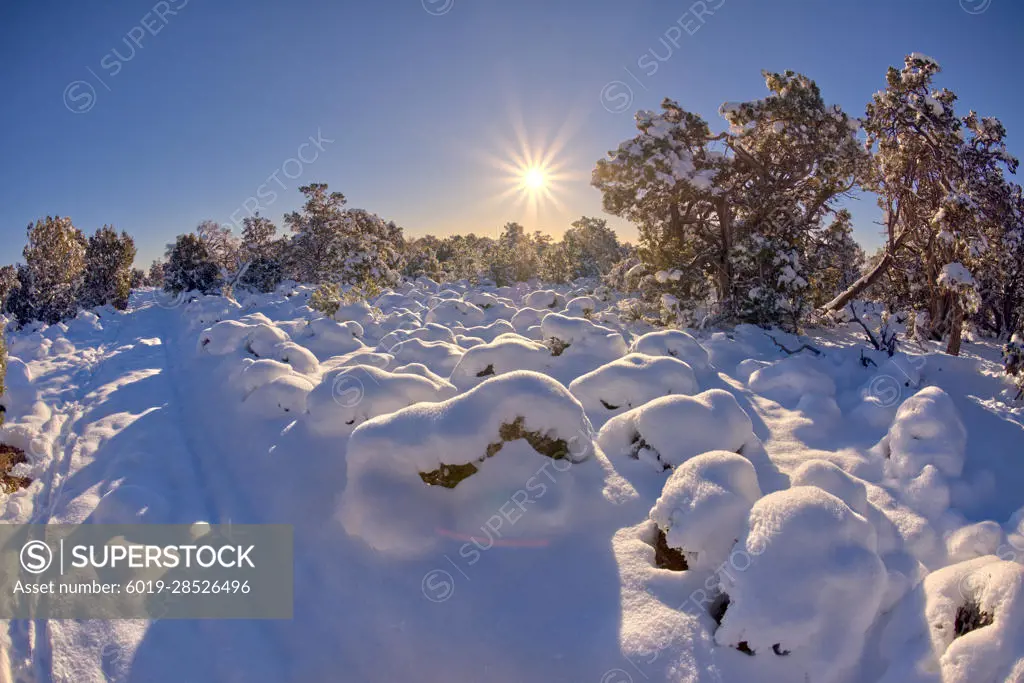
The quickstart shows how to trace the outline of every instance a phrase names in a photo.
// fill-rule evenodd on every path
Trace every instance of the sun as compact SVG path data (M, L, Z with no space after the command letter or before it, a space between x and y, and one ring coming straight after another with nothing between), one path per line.
M548 179L546 169L540 166L534 166L526 169L522 176L522 184L524 189L531 192L535 192L541 190L547 186Z

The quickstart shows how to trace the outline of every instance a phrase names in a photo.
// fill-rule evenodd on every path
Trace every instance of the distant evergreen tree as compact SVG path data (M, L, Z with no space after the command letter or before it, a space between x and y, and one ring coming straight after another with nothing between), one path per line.
M243 231L240 251L241 272L237 282L241 287L260 292L272 292L284 278L284 268L286 256L287 242L281 239L275 239L276 227L273 222L257 214L243 220Z
M148 282L146 272L139 268L133 268L131 273L130 286L132 290L147 286Z
M17 268L13 265L7 265L0 268L0 312L6 311L6 302L8 297L11 293L19 284L18 279Z
M135 241L125 232L118 234L111 226L104 226L89 238L86 253L85 279L81 302L85 308L111 304L115 309L123 310L127 309L132 283L132 266L136 253Z
M606 220L583 216L572 224L571 228L566 231L562 241L566 257L569 263L571 279L600 277L608 273L614 264L622 258L622 248L614 231L608 227Z
M285 222L294 234L291 244L291 268L297 281L312 283L336 281L344 266L346 244L343 238L345 196L339 192L327 193L327 184L316 183L299 188L307 199L302 211L289 213L285 218Z
M153 260L149 269L146 280L148 286L162 288L164 284L164 274L165 262L158 260Z
M376 215L361 209L344 209L345 199L341 192L327 193L327 184L312 184L299 189L307 196L302 212L291 212L284 220L294 234L290 244L290 270L298 281L319 283L332 282L347 285L385 285L395 283L400 275L404 242L401 229L392 222L386 222Z
M170 251L168 262L164 268L164 289L174 293L197 290L206 293L217 293L222 283L220 276L220 269L210 253L206 243L196 235L191 233L179 236Z
M490 257L490 276L500 287L526 281L539 275L541 259L536 242L519 223L512 222L506 224Z

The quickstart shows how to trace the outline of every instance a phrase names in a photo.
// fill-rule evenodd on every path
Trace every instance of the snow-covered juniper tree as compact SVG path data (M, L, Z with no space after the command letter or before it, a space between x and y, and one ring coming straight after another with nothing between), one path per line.
M347 201L341 192L328 193L326 183L315 183L299 188L306 198L304 209L287 214L284 221L294 234L291 243L290 255L292 275L300 282L316 283L334 281L343 268L345 242L342 238L344 227L344 207Z
M455 280L463 279L476 280L489 269L490 258L496 248L495 241L488 237L479 237L472 233L464 235L454 235L443 238L437 248L437 257L448 278Z
M843 209L836 212L831 222L821 231L815 234L808 257L810 262L812 297L812 305L817 308L823 305L848 288L860 277L865 263L865 255L863 250L853 237L852 216L848 210Z
M525 281L538 276L541 263L540 254L537 244L519 223L512 222L505 225L490 256L490 276L499 286L503 286Z
M347 209L344 216L344 230L341 237L344 253L342 269L335 280L347 285L363 287L381 287L393 284L399 280L403 263L404 241L402 229L391 221L384 221L380 216L362 209Z
M132 290L147 286L147 278L146 271L140 268L133 268L131 272L130 281L130 287Z
M90 308L109 304L122 311L127 308L131 289L132 267L136 253L136 249L133 238L125 232L118 234L111 226L104 226L89 238L85 258L85 279L81 299L82 307Z
M607 220L582 216L565 233L562 240L562 245L570 270L570 279L600 277L608 273L614 264L622 258L623 252L616 233L607 226Z
M815 83L804 75L765 73L769 96L759 101L723 104L720 112L731 128L715 135L700 116L682 109L674 100L664 100L661 114L643 110L636 115L639 133L597 164L592 183L603 192L604 209L638 224L640 233L639 256L653 271L681 271L672 293L682 308L696 309L710 302L724 315L765 324L796 324L809 306L809 254L814 234L826 228L824 222L835 201L854 187L866 157L856 139L857 124L838 107L825 104Z
M857 282L822 308L836 312L873 285L872 293L893 305L921 311L929 324L925 336L938 339L949 336L948 352L958 353L963 320L986 295L978 290L975 272L988 271L987 278L1000 269L993 248L1002 245L1008 232L1019 232L1019 222L1014 226L1013 196L1020 196L1004 175L1015 171L1019 162L1006 151L1004 126L995 118L982 118L973 112L959 118L954 109L957 96L948 89L935 89L932 84L941 67L932 59L917 52L906 57L902 70L891 66L887 73L887 88L875 94L868 106L864 126L872 156L864 187L878 195L886 234L885 249L873 265Z
M164 270L166 263L158 259L152 262L148 271L146 280L148 285L152 287L158 287L162 288L164 284Z
M307 199L302 211L289 213L284 220L294 234L290 245L291 268L296 280L314 283L331 282L354 286L371 283L378 285L390 284L398 279L402 261L403 243L402 230L398 226L362 209L344 209L346 201L343 195L337 192L327 194L327 184L310 184L300 188Z
M51 325L75 316L78 311L85 271L86 240L81 231L74 227L69 217L48 217L28 227L28 242L23 251L25 263L18 271L19 286L11 296L8 307L22 325L36 318Z
M0 312L6 311L6 301L11 293L18 285L18 279L17 268L13 265L6 265L0 268Z
M277 227L273 222L257 214L244 218L241 244L238 252L240 265L237 280L239 285L248 289L260 292L272 292L283 279L287 246L287 240L276 238Z
M5 326L0 324L0 398L4 395L6 389L5 384L7 365L7 351L5 337ZM0 425L4 423L5 411L3 406L0 406Z
M176 241L169 249L168 260L163 269L163 288L175 294L194 290L210 294L217 293L222 283L220 276L220 269L209 251L206 243L197 235L190 233L178 236Z
M428 277L438 282L444 281L445 274L437 253L442 241L433 235L427 235L422 237L406 241L406 248L404 258L403 275L411 278Z

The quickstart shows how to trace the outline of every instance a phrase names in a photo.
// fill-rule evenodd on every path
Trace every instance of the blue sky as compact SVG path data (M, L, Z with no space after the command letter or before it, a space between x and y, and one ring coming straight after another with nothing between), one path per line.
M162 253L164 244L208 218L227 223L258 201L275 223L299 205L298 185L323 181L348 196L349 203L396 221L411 235L469 232L494 235L510 219L558 235L580 214L602 215L599 193L588 185L594 161L634 132L631 115L637 108L655 108L667 95L721 127L716 108L724 101L757 98L765 93L760 69L803 71L818 82L826 99L859 116L872 93L884 86L884 70L912 50L929 54L945 67L940 83L958 92L962 108L1000 117L1008 128L1011 152L1024 154L1024 95L1019 80L1024 4L1013 0L934 0L877 2L720 0L669 2L650 0L295 0L283 3L266 0L37 0L0 5L0 54L3 58L0 152L0 264L20 259L26 223L47 214L68 215L88 233L108 222L135 235L142 265ZM532 207L506 191L515 183L505 166L525 152L549 153L561 176L553 199ZM870 248L879 243L872 198L853 203L859 239ZM630 225L611 220L624 239L636 238Z

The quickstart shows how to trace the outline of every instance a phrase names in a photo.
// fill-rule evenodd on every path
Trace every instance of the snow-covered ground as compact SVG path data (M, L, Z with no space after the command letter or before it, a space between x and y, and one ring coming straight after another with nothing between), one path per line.
M6 420L0 439L28 451L31 487L0 499L4 523L289 523L295 530L295 617L289 621L13 621L1 639L13 681L277 682L362 681L658 681L886 683L1024 681L1024 407L1014 403L993 342L965 343L961 357L944 356L939 345L905 344L893 359L867 349L855 325L811 332L806 340L747 326L723 331L661 331L619 319L607 305L579 289L485 288L419 281L324 318L306 306L312 289L299 286L234 302L220 297L169 300L151 291L135 292L130 312L84 313L68 324L11 333ZM821 351L787 354L807 342Z

